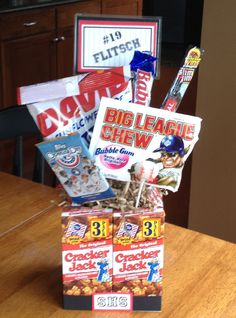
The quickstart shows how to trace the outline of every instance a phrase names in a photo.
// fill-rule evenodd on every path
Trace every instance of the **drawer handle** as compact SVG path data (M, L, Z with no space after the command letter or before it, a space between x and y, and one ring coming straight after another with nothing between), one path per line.
M25 27L29 27L34 26L39 22L37 21L34 21L30 22L26 22L23 24Z
M63 36L59 36L61 37L57 37L53 39L53 42L58 42L66 40L65 39L65 37Z

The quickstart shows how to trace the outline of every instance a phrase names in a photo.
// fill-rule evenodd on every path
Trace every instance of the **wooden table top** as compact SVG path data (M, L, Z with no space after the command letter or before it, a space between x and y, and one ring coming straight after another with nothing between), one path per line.
M45 212L49 209L58 204L62 199L59 192L52 188L18 177L11 175L6 173L0 172L0 209L1 213L0 232L0 237L9 231L40 214Z
M39 317L46 318L73 318L77 317L84 318L112 318L117 316L117 312L99 312L64 310L62 306L61 261L61 229L60 220L61 208L53 205L43 213L36 213L34 217L4 234L0 240L1 251L0 278L1 283L0 298L1 305L0 310L2 317L7 318ZM165 237L165 254L163 296L163 305L161 313L144 312L120 313L125 318L135 317L140 318L168 317L181 318L236 318L236 245L228 242L169 224L166 224ZM12 205L17 204L19 211L25 208L25 199L18 187L18 195L11 198ZM31 200L35 203L38 199L38 186L31 193ZM0 194L5 193L5 200L1 196L1 205L5 206L7 184L4 188L0 187ZM51 193L47 192L46 200L55 199L55 188ZM23 192L28 181L21 180ZM2 221L6 214L0 216Z

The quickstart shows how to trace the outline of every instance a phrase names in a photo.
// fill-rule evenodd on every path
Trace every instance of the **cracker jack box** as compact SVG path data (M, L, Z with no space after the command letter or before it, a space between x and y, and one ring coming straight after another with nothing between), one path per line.
M163 270L163 253L164 211L161 209L157 209L151 212L147 210L123 213L118 212L113 214L113 281L112 288L114 292L129 294L132 299L132 310L137 311L161 311L162 284Z
M63 280L63 288L64 308L69 309L92 310L93 293L108 293L112 292L112 215L111 210L89 210L77 207L68 207L63 209L62 218L62 258Z

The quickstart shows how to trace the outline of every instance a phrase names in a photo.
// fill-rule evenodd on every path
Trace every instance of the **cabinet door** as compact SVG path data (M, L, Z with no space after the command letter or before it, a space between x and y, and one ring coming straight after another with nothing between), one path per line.
M74 28L69 28L65 29L61 29L58 38L59 39L57 43L57 78L60 78L72 76L74 73L73 69L74 69L73 63L74 59Z
M73 68L74 60L74 24L75 14L80 13L97 14L101 13L101 0L94 0L92 1L87 1L61 6L57 8L57 34L58 38L57 47L57 78L72 76L74 72L74 66Z
M62 5L64 6L58 6L57 11L57 28L60 29L74 26L74 20L75 14L84 14L88 13L89 14L100 14L101 12L101 0L92 0L88 1L83 1L72 4Z
M124 15L129 15L133 16L142 15L142 0L121 0L117 1L111 0L103 0L102 3L102 14Z
M55 78L56 74L56 43L52 40L56 37L53 32L52 32L42 34L14 40L5 41L1 43L2 65L3 106L7 107L16 104L16 87L27 85L50 80Z

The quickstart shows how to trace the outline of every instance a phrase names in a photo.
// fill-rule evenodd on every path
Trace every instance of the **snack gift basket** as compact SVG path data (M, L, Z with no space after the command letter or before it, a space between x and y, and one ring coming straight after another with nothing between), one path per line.
M119 211L101 207L109 205L108 201L99 206L92 208L65 207L62 214L63 286L64 307L68 309L92 310L146 310L159 311L161 307L163 255L164 211L162 207L149 209L141 208L135 210ZM118 194L116 202L120 199L126 200ZM161 199L157 193L158 198L156 202ZM114 207L114 199L111 203Z
M87 16L77 15L75 19L75 75L55 81L18 88L18 100L20 104L26 104L44 138L44 142L36 145L57 177L66 196L66 201L62 213L62 268L64 308L82 310L161 311L164 249L163 244L165 214L163 204L163 195L178 191L185 162L196 144L200 130L201 119L176 112L201 59L202 51L194 46L187 53L183 63L162 105L155 108L149 107L153 80L159 78L161 18L129 17ZM91 35L96 40L91 45Z

